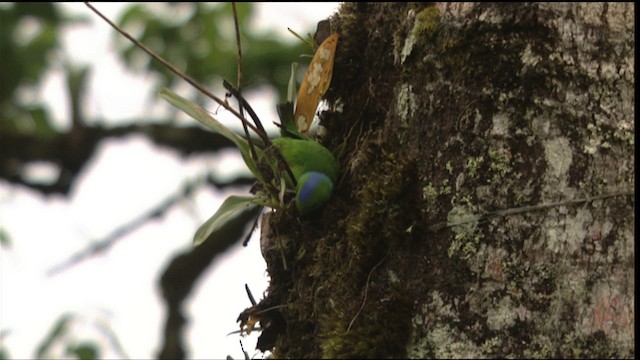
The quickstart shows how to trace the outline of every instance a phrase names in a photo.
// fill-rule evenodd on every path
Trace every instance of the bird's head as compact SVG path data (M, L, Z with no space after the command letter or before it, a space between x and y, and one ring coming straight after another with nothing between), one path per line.
M308 172L299 177L297 182L296 197L296 205L299 212L303 215L307 214L317 209L327 202L331 195L333 187L333 183L329 177L323 173L319 172Z

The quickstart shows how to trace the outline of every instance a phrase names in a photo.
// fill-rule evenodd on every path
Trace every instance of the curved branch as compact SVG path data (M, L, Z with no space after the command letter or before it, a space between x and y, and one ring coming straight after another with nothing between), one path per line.
M47 275L52 276L57 274L87 259L101 254L107 251L126 235L138 229L153 219L161 217L182 200L189 197L197 188L205 184L210 184L214 182L209 175L207 179L191 181L183 185L181 190L167 197L149 210L128 222L115 229L108 235L101 240L93 241L86 247L69 256L67 259L51 268L47 271ZM251 179L252 184L256 179ZM221 185L216 182L216 186Z
M157 145L170 148L183 155L206 152L215 152L225 148L232 148L233 144L223 137L196 126L184 127L155 123L157 124L129 125L113 127L105 127L101 125L76 127L72 131L53 136L37 134L3 133L0 145L0 178L14 184L25 186L46 195L57 194L67 195L77 176L93 155L94 150L100 142L112 137L121 137L133 134L143 134ZM49 162L59 166L60 173L55 183L45 184L33 182L22 176L23 169L29 164L36 162ZM243 178L241 183L246 183Z

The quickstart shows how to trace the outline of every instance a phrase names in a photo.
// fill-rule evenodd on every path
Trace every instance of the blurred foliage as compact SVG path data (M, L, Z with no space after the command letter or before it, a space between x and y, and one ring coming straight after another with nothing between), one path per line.
M237 77L237 45L231 4L176 3L150 4L133 5L120 17L119 26L128 31L134 32L133 36L156 52L169 62L202 84L210 88L221 88L222 78L236 85ZM254 12L254 6L250 3L236 3L242 46L242 88L247 89L270 85L277 91L282 101L286 98L286 91L291 69L291 63L298 60L301 54L310 52L308 45L301 42L294 42L292 46L282 42L274 32L258 32L252 29L251 18ZM158 62L153 60L121 35L114 32L115 39L123 50L123 56L127 64L135 68L140 66L161 76L161 86L171 87L181 80ZM134 29L142 29L138 35Z
M0 8L0 52L2 56L3 70L0 74L0 101L3 105L11 96L20 85L31 85L39 81L48 64L46 60L52 51L59 47L59 29L62 19L55 5L50 3L45 4L16 3L4 5Z
M56 342L64 337L68 333L70 324L73 318L70 314L64 314L58 318L57 322L53 325L49 333L43 340L39 345L36 351L36 356L39 360L47 356L51 356L50 350Z
M0 360L11 359L9 351L5 345L4 342L5 337L7 337L10 333L10 331L6 329L2 329L1 331L0 329Z
M81 360L92 360L101 358L101 351L110 348L122 358L128 357L122 348L119 341L109 326L105 325L103 321L95 320L89 321L89 325L100 335L88 335L86 329L78 331L77 328L74 332L74 327L80 327L87 321L74 314L68 313L60 316L54 324L49 332L36 348L36 359L67 358L72 356ZM79 338L77 335L79 332L83 334Z
M0 227L0 248L2 248L9 249L11 246L11 239L9 235L3 227Z
M2 67L0 74L0 131L16 131L43 134L52 134L53 130L50 124L50 118L44 103L38 101L25 103L20 94L34 93L41 82L45 73L54 64L60 46L60 32L62 27L84 21L86 18L62 16L56 4L48 3L20 3L4 3L0 5L0 60Z
M26 3L0 3L0 60L3 68L0 74L0 131L28 133L44 136L55 136L60 130L54 128L45 103L31 95L36 94L47 71L57 66L65 71L68 81L74 78L70 72L86 72L81 64L76 64L61 50L61 30L66 26L82 23L103 21L88 10L86 16L72 17L62 14L58 3ZM131 4L123 13L118 22L123 28L194 79L215 91L221 88L221 79L225 78L235 85L237 78L237 51L232 9L228 4L174 3L152 4ZM237 6L242 45L242 84L244 89L271 86L276 89L281 99L285 98L291 63L298 60L300 55L309 52L308 46L298 41L288 46L272 32L258 32L252 29L251 18L254 11L253 4L240 2ZM113 35L125 64L140 73L146 71L160 75L160 86L173 87L182 80L137 48L121 35L113 30ZM71 99L71 103L78 103L77 99ZM73 96L82 95L76 92Z

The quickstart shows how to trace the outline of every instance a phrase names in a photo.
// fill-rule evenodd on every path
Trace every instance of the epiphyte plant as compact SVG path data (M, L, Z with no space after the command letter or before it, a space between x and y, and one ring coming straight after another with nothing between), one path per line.
M197 104L178 95L166 88L160 89L160 95L172 105L196 120L210 130L230 140L239 150L247 166L261 185L261 189L252 196L229 196L215 213L199 227L194 236L194 245L200 245L240 212L255 212L257 208L265 206L275 209L285 209L288 202L284 200L287 194L295 193L295 206L301 215L308 215L323 206L329 199L338 175L338 164L332 153L326 148L308 136L312 121L320 100L330 85L334 58L338 40L338 33L332 34L324 40L315 53L302 83L294 106L292 101L295 85L293 68L288 91L288 101L277 106L280 119L281 138L270 139L252 108L234 86L224 80L224 86L240 103L240 112L234 109L224 101L210 92L117 26L88 3L85 4L121 34L177 75L184 79L198 90L218 103L241 121L245 130L245 136L241 136L224 126L207 111ZM249 135L248 128L258 135L259 140L254 139ZM245 109L255 124L250 123L244 116Z

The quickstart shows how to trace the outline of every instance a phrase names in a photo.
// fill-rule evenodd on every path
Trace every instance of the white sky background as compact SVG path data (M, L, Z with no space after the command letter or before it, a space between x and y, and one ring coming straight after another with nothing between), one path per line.
M222 159L202 156L183 159L167 149L158 148L140 135L106 141L97 150L69 197L52 196L46 198L36 193L0 182L0 225L11 236L11 249L0 248L0 330L9 332L2 340L12 358L32 358L40 342L63 312L72 312L80 317L73 330L73 338L99 340L103 350L110 348L93 324L97 321L108 323L131 359L156 358L166 317L156 282L174 254L189 248L196 227L215 211L225 196L208 190L199 191L194 201L176 206L164 216L123 238L107 252L82 262L62 273L49 278L47 271L93 241L102 239L115 229L137 217L180 189L186 180L193 179L210 167L242 169L240 157ZM260 254L258 237L254 237L247 248L236 246L223 259L219 258L198 283L186 304L187 316L191 318L185 334L190 358L243 358L237 335L225 336L238 328L235 319L250 304L243 286L246 282L259 299L267 286L264 262ZM92 74L84 111L89 119L120 120L138 118L165 105L150 90L152 80L128 71L118 62L111 43L112 29L80 3L67 3L62 7L71 13L88 15L93 23L70 28L65 33L64 50L75 63L91 64ZM337 10L337 3L266 3L259 5L254 20L255 29L275 29L285 40L298 41L287 33L286 27L305 31ZM62 73L53 70L37 97L45 98L60 126L68 127L68 103ZM261 117L275 118L275 94L259 94L248 99ZM96 7L113 20L117 19L125 4L95 3ZM243 339L244 348L252 355L257 337ZM47 173L46 169L35 169L34 174ZM115 357L116 353L109 351L102 357Z

